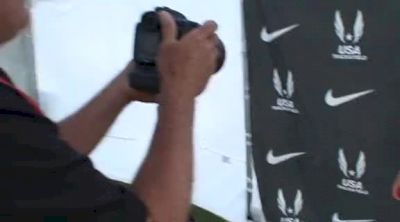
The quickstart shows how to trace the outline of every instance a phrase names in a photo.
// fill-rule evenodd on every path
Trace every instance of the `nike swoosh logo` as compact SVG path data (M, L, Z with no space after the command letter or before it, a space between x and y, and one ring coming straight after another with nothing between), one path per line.
M354 100L366 95L373 93L376 90L368 90L361 92L348 95L340 97L336 97L336 99L333 95L333 91L332 90L328 90L327 94L326 92L325 100L328 105L334 107L339 106L343 104L347 103Z
M264 27L261 31L261 39L266 42L269 43L273 42L274 40L291 31L299 26L299 24L295 24L290 26L276 31L271 33L268 33L268 31L266 27Z
M332 222L375 222L376 220L369 219L363 220L343 220L339 219L339 214L337 213L335 213L332 218Z
M274 150L270 150L267 155L266 159L268 163L272 165L276 165L289 160L296 157L307 154L304 152L293 153L279 156L274 156L273 151Z

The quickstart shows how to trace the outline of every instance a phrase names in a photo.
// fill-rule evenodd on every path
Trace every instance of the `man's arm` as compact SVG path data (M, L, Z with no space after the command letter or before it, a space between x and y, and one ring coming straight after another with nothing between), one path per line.
M159 56L158 64L162 78L162 85L160 97L159 118L149 154L134 184L133 189L148 206L153 220L157 222L187 222L191 199L193 168L193 124L195 105L195 97L203 91L216 66L217 52L217 41L215 33L217 27L214 22L208 22L203 26L188 34L180 41L176 41L176 24L169 14L164 12L160 14L163 28L163 42Z
M193 144L192 135L194 104L194 100L184 100L180 101L178 97L172 97L159 105L159 118L152 144L150 152L133 186L134 191L142 198L150 209L150 213L155 221L177 222L186 221L188 214L191 201L191 195L193 164Z
M152 95L137 91L130 88L128 82L128 75L134 68L134 64L132 61L120 75L116 78L101 92L85 106L76 113L72 115L58 124L61 137L67 142L76 150L85 155L90 154L96 146L99 143L115 120L125 107L132 101L140 101L149 102L154 100L154 96Z
M159 98L159 117L149 154L137 177L132 189L145 203L149 209L153 221L160 222L186 222L191 200L193 164L193 124L195 104L195 98L204 90L211 75L215 70L217 58L217 39L215 33L217 27L214 22L209 22L188 34L180 41L176 40L177 33L175 21L168 13L161 13L163 32L163 41L158 60L158 67L162 78L161 91ZM85 107L59 125L62 138L84 155L90 153L105 134L117 116L128 103L133 100L154 101L154 97L128 88L127 71L125 71L116 79L110 85ZM132 67L128 66L127 70L132 70Z

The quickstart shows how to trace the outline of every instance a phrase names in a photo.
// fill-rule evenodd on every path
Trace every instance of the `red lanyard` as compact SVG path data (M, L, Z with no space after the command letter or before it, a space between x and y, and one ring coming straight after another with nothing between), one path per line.
M32 98L22 91L16 87L7 80L3 78L0 77L0 84L3 84L13 89L22 97L33 107L35 111L42 115L43 115L43 113L36 102Z

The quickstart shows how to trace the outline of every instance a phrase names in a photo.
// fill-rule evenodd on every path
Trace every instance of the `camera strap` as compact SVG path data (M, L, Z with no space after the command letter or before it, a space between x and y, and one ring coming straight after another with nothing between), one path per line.
M2 84L12 89L17 92L19 96L20 96L35 110L38 114L43 115L43 113L36 101L35 101L28 95L24 92L18 88L7 79L3 77L0 77L0 84Z

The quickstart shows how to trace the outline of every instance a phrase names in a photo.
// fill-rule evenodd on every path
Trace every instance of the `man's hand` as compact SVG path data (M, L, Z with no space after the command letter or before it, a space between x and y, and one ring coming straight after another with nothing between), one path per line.
M128 103L132 101L137 101L149 103L152 102L157 102L157 95L137 90L130 87L129 82L129 76L134 70L136 65L133 59L125 68L119 76L114 80L112 84L116 85L116 88L119 89L121 96L122 97L126 99Z
M161 47L158 58L158 65L161 76L162 86L161 95L167 94L167 97L175 95L180 98L189 100L193 99L203 91L211 75L215 70L218 52L217 47L217 43L218 39L215 33L217 27L216 23L211 21L207 22L202 26L185 35L179 42L177 39L177 29L175 21L169 13L161 11L160 15L162 26L163 41ZM115 80L113 83L120 92L122 97L129 101L153 102L157 102L157 96L149 93L130 88L128 79L129 75L135 68L135 64L132 60L120 75Z
M163 40L158 57L158 65L161 76L161 98L172 96L179 96L180 99L187 99L192 100L204 90L210 77L215 71L218 52L217 47L218 39L215 33L217 29L217 23L210 21L206 22L203 26L193 30L184 36L181 40L177 40L177 29L175 21L169 13L161 11L160 16L162 27Z

